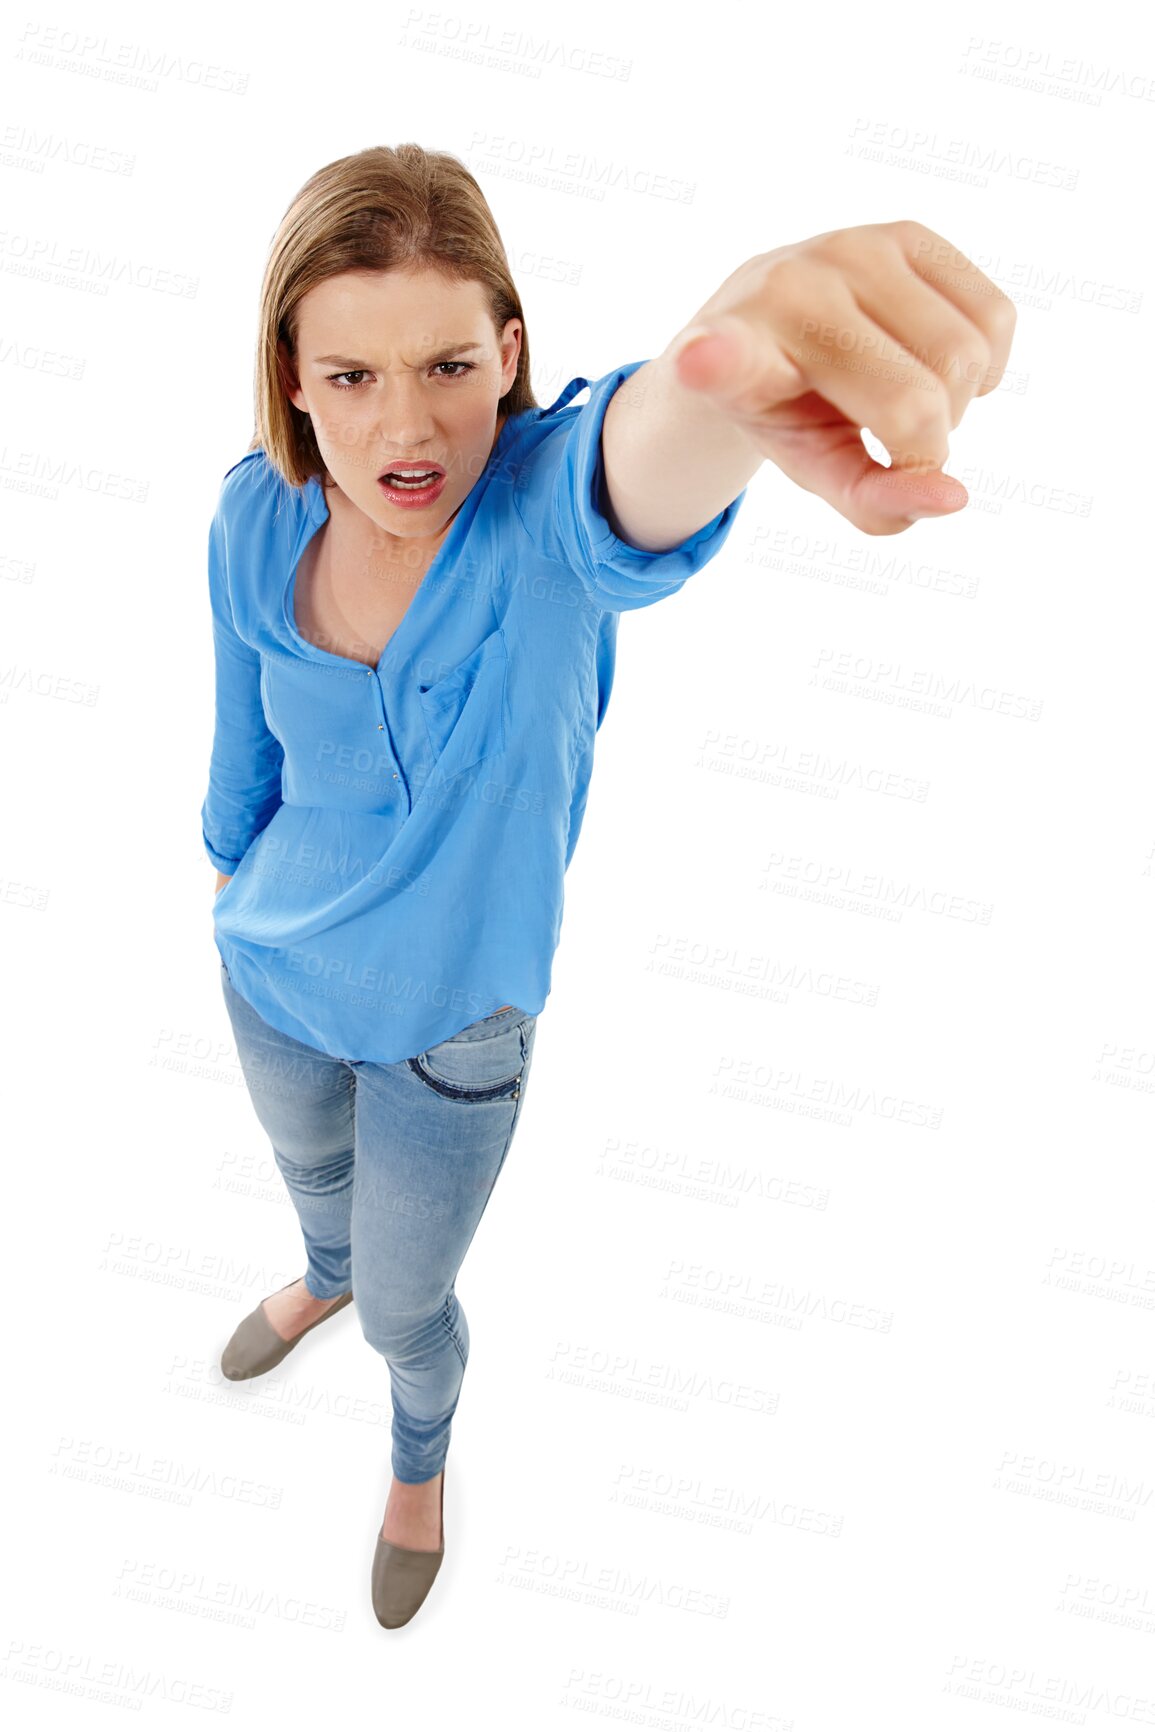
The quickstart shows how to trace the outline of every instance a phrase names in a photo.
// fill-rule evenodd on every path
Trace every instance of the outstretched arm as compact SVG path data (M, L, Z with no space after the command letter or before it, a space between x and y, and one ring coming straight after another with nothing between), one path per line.
M1015 326L1015 304L952 244L917 222L899 221L832 231L758 255L738 266L660 354L617 389L607 408L602 435L606 517L617 535L634 546L653 551L673 547L723 510L767 458L868 535L899 534L918 517L947 515L967 504L967 490L941 470L949 458L948 439L973 397L989 394L1003 377ZM892 458L889 468L872 460L860 436L865 426Z

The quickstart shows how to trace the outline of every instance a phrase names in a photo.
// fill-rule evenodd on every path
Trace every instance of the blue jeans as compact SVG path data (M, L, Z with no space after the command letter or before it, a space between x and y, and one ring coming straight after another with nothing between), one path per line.
M337 1059L272 1028L235 989L222 962L222 987L248 1092L298 1214L307 1255L306 1287L318 1299L350 1292L365 1338L386 1359L392 1384L392 1473L406 1483L424 1482L443 1470L469 1349L469 1329L453 1285L513 1141L529 1072L538 1018L514 1006L474 1022L453 1037L406 1061L386 1064Z

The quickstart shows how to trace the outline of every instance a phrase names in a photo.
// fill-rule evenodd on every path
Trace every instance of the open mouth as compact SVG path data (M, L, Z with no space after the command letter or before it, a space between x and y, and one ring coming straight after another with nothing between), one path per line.
M392 488L417 491L429 487L444 477L444 472L438 465L424 470L408 468L383 472L379 477L379 481Z
M378 488L387 501L397 508L424 509L432 507L441 496L447 483L445 471L437 464L419 468L414 465L384 472L378 478Z

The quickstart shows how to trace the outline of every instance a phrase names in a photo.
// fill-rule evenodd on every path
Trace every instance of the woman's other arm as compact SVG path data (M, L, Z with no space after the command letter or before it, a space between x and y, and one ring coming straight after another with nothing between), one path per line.
M229 590L223 517L225 496L209 531L208 564L215 666L214 728L207 791L202 808L203 843L211 863L225 880L232 875L257 836L268 825L281 802L283 748L268 726L261 699L261 663L258 651L239 636L233 617Z

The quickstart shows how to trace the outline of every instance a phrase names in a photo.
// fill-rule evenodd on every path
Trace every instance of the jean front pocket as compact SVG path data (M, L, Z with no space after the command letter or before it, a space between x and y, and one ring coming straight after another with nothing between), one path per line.
M504 1099L517 1100L526 1063L528 1035L534 1019L513 1007L506 1015L510 1018L494 1031L478 1037L478 1032L491 1017L407 1060L408 1067L429 1088L441 1096L467 1103Z

